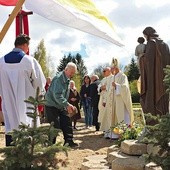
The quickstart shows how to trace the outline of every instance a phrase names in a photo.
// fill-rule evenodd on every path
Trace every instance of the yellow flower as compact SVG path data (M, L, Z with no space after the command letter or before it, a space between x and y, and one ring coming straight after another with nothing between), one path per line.
M116 126L113 130L113 131L115 134L119 134L119 128L117 127Z
M121 128L119 131L119 134L122 134L124 132Z

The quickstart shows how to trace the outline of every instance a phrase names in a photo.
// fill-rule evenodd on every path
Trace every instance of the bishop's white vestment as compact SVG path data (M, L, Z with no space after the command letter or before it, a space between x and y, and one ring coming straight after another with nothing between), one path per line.
M121 122L122 121L127 124L131 124L134 120L134 116L133 112L132 103L131 95L129 87L129 83L126 75L120 71L115 75L113 77L113 82L115 82L116 86L116 88L113 87L113 123L114 125Z
M131 124L134 120L134 116L132 107L131 92L130 94L129 83L127 77L124 73L120 72L115 75L112 75L110 82L111 82L109 87L108 88L108 92L106 102L106 108L105 113L103 117L103 121L101 123L101 130L107 131L110 130L111 127L123 121L127 124ZM112 82L115 82L116 86L116 88L115 89L112 85Z

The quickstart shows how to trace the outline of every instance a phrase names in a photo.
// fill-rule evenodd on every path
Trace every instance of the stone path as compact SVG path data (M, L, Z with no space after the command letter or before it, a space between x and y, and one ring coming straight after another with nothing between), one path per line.
M61 167L60 170L80 170L83 162L85 158L86 157L94 155L102 155L106 156L108 147L112 146L114 142L111 140L106 139L103 137L103 133L101 131L97 132L96 132L94 127L90 129L87 129L85 128L84 119L81 119L77 124L77 126L78 130L74 130L74 141L78 143L79 143L79 148L73 149L71 149L68 153L68 157L66 157L64 153L57 153L57 156L60 160L62 165L65 165L68 161L69 165L68 163L67 167ZM4 147L5 145L4 138L4 134L0 134L0 147ZM57 141L63 142L64 144L62 132L57 138ZM0 133L2 133L3 129L1 125L1 131Z

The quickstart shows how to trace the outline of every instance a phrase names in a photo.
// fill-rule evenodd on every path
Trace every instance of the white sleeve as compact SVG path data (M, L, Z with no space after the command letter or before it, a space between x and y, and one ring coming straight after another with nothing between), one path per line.
M116 95L120 95L121 91L121 85L117 83L115 83L116 85L116 90L115 88Z
M101 83L99 84L97 89L98 93L100 93L100 89L102 85Z
M33 63L32 74L31 79L32 77L32 84L35 89L38 87L39 87L41 91L43 91L46 83L46 79L43 73L42 69L40 65L37 61L37 60L33 58Z

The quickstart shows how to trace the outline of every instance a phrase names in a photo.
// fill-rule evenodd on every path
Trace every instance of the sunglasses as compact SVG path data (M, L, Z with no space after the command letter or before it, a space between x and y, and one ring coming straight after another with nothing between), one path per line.
M106 72L108 70L103 70L103 72Z

